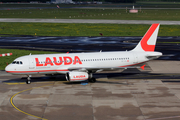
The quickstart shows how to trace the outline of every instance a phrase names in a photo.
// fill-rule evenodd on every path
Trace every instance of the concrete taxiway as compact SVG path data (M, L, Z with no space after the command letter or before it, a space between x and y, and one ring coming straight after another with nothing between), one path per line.
M180 120L180 76L179 61L171 61L155 60L147 63L145 71L135 70L125 71L121 73L113 73L109 74L103 73L95 74L97 81L96 83L70 83L65 81L64 77L51 78L42 76L33 76L31 84L25 84L26 79L22 76L11 75L2 71L0 73L0 119L3 120L34 120L38 119L49 120L115 120Z
M98 23L113 24L147 24L160 23L162 25L180 25L180 21L168 21L152 20L102 20L86 19L29 19L13 18L0 18L0 22L34 22L39 23L37 22L44 23Z

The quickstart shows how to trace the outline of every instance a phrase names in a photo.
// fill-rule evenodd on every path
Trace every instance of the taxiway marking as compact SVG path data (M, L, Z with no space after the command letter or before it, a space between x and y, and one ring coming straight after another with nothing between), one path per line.
M48 120L49 119L42 118L28 113L21 110L17 107L15 105L13 102L13 98L17 95L23 92L28 91L34 89L43 87L52 85L54 84L48 84L50 85L45 85L43 86L30 88L19 92L15 94L10 98L10 102L13 107L20 112L33 117L44 120Z

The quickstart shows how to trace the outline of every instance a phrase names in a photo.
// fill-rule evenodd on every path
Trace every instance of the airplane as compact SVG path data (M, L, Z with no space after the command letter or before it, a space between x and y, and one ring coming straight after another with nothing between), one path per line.
M36 74L56 75L57 74L65 74L66 80L71 82L82 81L96 82L96 80L93 76L93 73L104 71L123 69L132 68L140 68L136 65L146 62L150 60L156 59L161 56L162 56L162 52L156 52L154 51L160 24L158 23L153 23L141 40L134 49L133 49L129 51L122 51L104 52L100 51L100 52L75 53L57 54L48 54L28 55L17 58L10 64L5 68L5 72L17 75L27 75L27 79L26 83L29 84L31 83L31 75ZM143 70L145 65L144 64L141 68L142 68Z

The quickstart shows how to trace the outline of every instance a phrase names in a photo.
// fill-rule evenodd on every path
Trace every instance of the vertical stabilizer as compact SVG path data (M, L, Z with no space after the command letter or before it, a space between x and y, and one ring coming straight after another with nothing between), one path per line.
M144 52L150 51L154 51L156 43L158 33L160 24L158 23L154 23L156 24L152 24L151 26L141 40L138 44L132 51L146 51Z

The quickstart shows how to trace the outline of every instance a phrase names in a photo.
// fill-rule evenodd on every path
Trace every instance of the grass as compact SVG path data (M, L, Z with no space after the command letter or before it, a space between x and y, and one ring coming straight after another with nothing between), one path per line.
M141 6L143 9L143 7L146 8L179 8L180 6L180 2L165 2L159 1L153 0L155 1L149 0L151 1L146 1L136 0L136 3L115 3L107 4L109 3L97 4L59 4L57 5L61 8L79 7L108 7L106 8L110 7L113 8L111 7L117 8L128 7L132 7L133 5L137 6ZM52 7L56 8L56 4L30 4L26 3L16 4L10 3L12 4L0 4L0 8L5 8L3 9L12 8L26 8L26 9L28 8L37 7L41 8Z
M42 36L100 36L99 32L103 34L103 36L143 36L150 26L151 25L147 25L127 24L82 24L78 24L70 23L72 24L66 23L0 23L0 36L9 35L23 35ZM180 26L176 25L161 25L159 33L159 36L180 36Z
M11 63L12 61L18 57L25 55L29 55L30 53L33 54L45 54L58 53L56 52L42 51L27 50L12 49L0 49L0 54L7 53L13 53L13 55L12 56L8 56L0 57L0 70L4 70L7 64Z
M179 21L180 19L180 10L178 9L147 9L139 10L139 13L137 14L129 13L128 10L126 14L126 8L122 9L72 9L68 8L70 9L32 9L8 10L0 10L0 18L34 18L53 19L102 19L121 20L168 20ZM136 8L139 9L139 8L140 7Z

